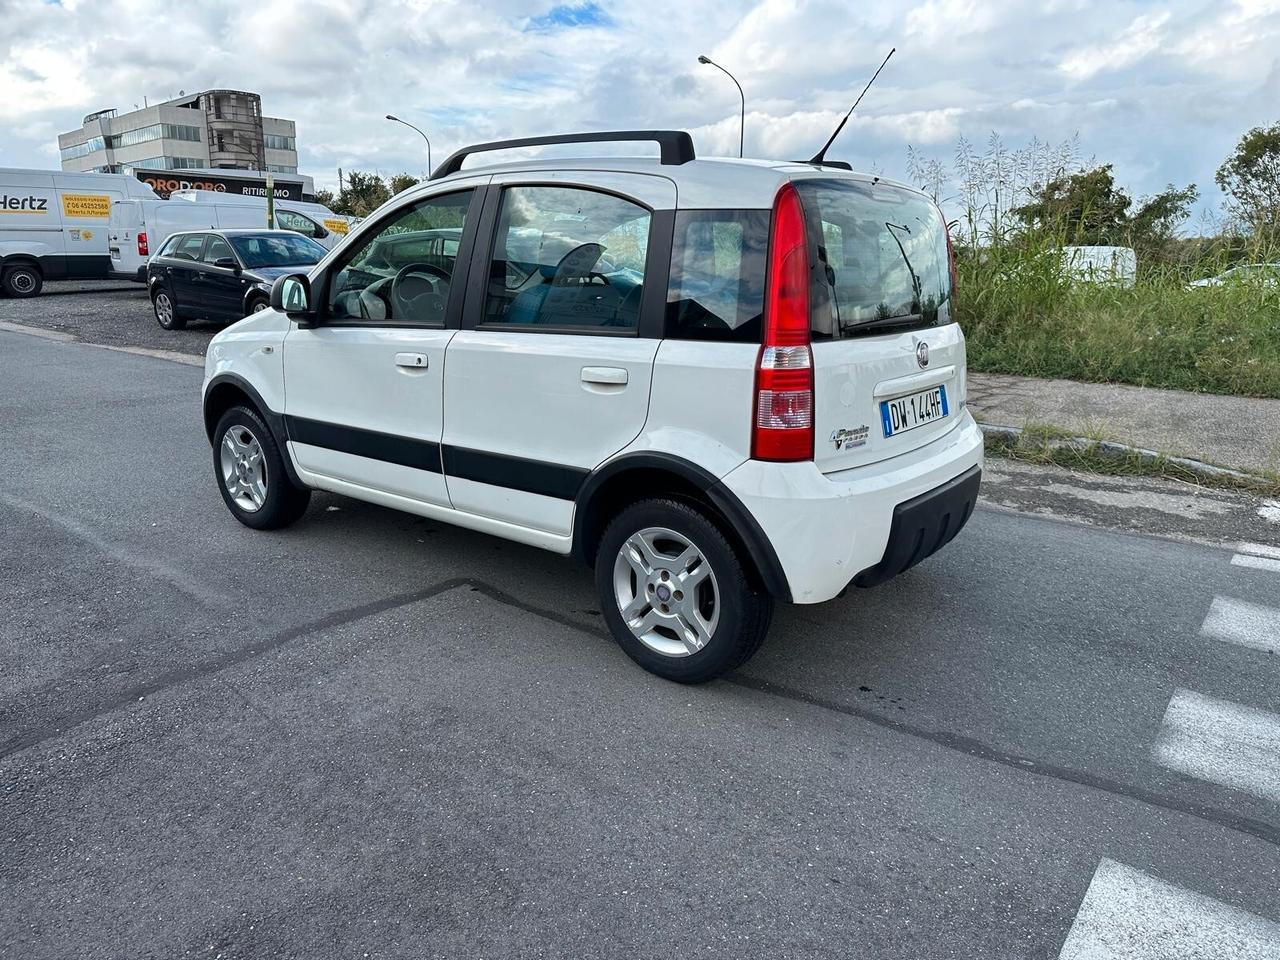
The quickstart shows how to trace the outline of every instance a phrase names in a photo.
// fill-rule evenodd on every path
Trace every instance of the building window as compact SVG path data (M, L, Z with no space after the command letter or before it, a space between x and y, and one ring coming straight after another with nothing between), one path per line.
M112 148L129 146L160 139L171 139L192 142L199 142L203 139L201 127L196 126L160 123L130 130L107 138L107 146Z
M265 168L267 171L275 173L292 174L296 174L298 169L294 166L267 164Z
M94 137L84 142L60 149L61 159L65 161L87 156L91 153L105 149L107 144L103 137Z
M296 150L296 138L289 136L283 136L271 134L264 134L264 143L265 147L271 149L292 151Z

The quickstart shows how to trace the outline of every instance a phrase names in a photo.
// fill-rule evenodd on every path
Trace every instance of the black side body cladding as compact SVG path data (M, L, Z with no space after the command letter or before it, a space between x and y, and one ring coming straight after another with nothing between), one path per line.
M471 145L456 152L443 162L429 178L433 181L460 171L463 163L468 156L478 153L526 147L563 144L628 142L637 141L658 143L660 150L660 162L664 165L678 165L694 160L696 156L691 136L686 131L666 130L635 130L629 131L595 132L514 139Z
M745 546L758 570L766 592L775 598L790 602L791 594L783 569L771 544L756 520L731 491L712 474L696 464L673 455L659 452L646 452L625 455L609 462L590 474L579 492L574 517L572 555L584 563L587 559L588 547L584 533L592 499L611 479L632 470L657 470L674 474L698 489L722 515Z

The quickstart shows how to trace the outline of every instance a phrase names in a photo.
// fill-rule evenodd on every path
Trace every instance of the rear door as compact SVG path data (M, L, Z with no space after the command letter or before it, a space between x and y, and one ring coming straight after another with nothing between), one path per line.
M826 473L867 464L913 450L942 436L957 424L965 398L963 334L952 320L952 285L946 228L938 207L924 194L880 181L845 178L815 178L795 181L805 211L811 254L818 262L811 294L813 325L815 463Z
M654 175L561 172L494 176L482 228L486 240L474 258L463 329L448 346L445 376L444 465L452 504L460 510L564 536L570 533L574 498L586 474L637 437L647 417L653 362L660 336L676 190L671 180Z
M205 304L201 288L196 285L196 274L203 266L201 262L206 235L197 233L180 237L168 257L164 258L164 271L176 304L182 309L203 317Z

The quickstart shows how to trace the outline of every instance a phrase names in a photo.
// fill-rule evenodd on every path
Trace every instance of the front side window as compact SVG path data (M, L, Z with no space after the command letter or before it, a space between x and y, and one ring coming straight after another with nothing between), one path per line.
M288 210L276 210L275 215L277 226L282 229L292 230L308 236L314 235L317 230L317 224L306 216Z
M202 258L204 262L212 264L221 259L235 259L231 247L226 240L218 236L211 236L208 240Z
M204 235L198 234L184 236L178 243L173 254L176 258L195 261L200 259L201 254L205 239Z
M580 188L533 186L509 188L504 192L494 252L490 267L483 323L572 329L637 330L644 281L651 214L647 208L616 196Z
M328 297L330 315L336 320L387 321L442 326L456 265L459 246L466 223L473 192L468 190L421 201L396 212L343 259L333 274Z
M677 213L666 311L668 336L675 338L758 343L761 335L770 219L768 210L708 210Z
M928 327L951 321L951 287L946 228L938 208L923 194L881 182L842 180L802 180L794 182L805 211L809 235L817 252L811 298L812 332L815 339L844 337L894 327Z

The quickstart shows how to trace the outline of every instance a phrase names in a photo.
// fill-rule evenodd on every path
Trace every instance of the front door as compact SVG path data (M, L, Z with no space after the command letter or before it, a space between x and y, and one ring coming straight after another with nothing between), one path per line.
M290 448L296 463L318 486L359 496L373 494L392 505L411 506L413 502L448 505L440 458L445 348L456 329L465 286L466 258L440 257L421 255L441 235L460 240L473 222L472 201L480 195L472 185L422 200L398 205L351 240L344 255L313 283L312 296L318 301L319 319L314 329L291 329L283 345L286 392L285 409Z
M211 319L233 321L244 317L244 295L249 283L241 274L231 267L217 265L218 261L235 260L235 254L227 240L218 235L209 235L202 254L200 268L196 271L195 284L203 301L205 314Z
M676 197L674 184L664 176L562 172L539 174L534 184L517 175L495 175L489 194L496 222L485 256L475 259L463 328L448 347L445 379L444 464L451 500L456 509L566 537L570 534L575 495L588 473L639 435L647 416L652 368L659 341L660 315L666 300L665 265L650 263L651 236L658 241L654 210L672 211ZM669 216L657 218L670 231Z

